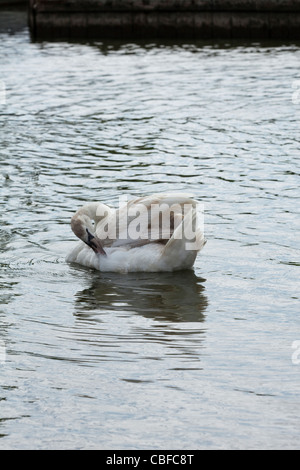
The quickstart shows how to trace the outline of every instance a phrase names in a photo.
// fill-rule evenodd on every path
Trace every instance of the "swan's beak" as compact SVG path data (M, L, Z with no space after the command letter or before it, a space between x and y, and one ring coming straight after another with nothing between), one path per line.
M106 253L103 248L102 244L100 240L94 236L86 229L88 236L88 241L85 243L90 247L91 247L96 254L100 254L106 256Z

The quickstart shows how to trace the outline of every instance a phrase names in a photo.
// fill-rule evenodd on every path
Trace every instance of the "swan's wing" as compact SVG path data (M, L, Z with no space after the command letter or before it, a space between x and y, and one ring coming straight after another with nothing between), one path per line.
M96 235L104 247L113 247L126 246L131 247L142 246L150 242L144 228L148 227L148 210L144 211L144 206L135 205L132 209L127 204L118 210L110 208L105 217L102 217L98 222L96 226ZM137 211L140 207L140 213Z
M141 246L153 242L160 242L167 243L172 236L175 229L182 221L184 215L192 208L196 208L196 202L190 194L180 193L163 193L134 199L116 211L116 232L115 241L111 242L111 246L120 246L125 245L132 246ZM109 239L113 240L111 229Z
M95 230L97 238L101 241L102 245L107 247L111 246L116 241L117 236L115 228L117 224L116 223L116 209L106 206L99 204L97 214L97 219L95 218L96 227ZM101 214L101 216L98 215Z
M193 265L198 252L202 249L206 242L203 232L198 225L198 215L196 209L192 208L184 218L181 223L174 231L172 236L164 248L162 253L162 257L167 260L171 260L173 268L177 266L182 268L184 266L189 267Z
M194 199L192 195L188 193L177 193L158 193L148 196L135 199L129 202L128 205L129 207L138 204L142 204L148 207L151 207L151 205L162 204L166 204L169 206L178 205L176 204L182 205L186 205L190 204L193 207L195 207L197 203Z

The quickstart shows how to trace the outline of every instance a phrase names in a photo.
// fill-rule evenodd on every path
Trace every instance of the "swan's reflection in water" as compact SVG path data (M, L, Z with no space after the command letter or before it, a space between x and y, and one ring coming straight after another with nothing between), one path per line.
M157 373L156 368L147 366L149 359L161 362L167 361L167 369L171 370L186 369L199 369L199 360L202 352L205 329L203 323L205 319L204 313L208 303L204 290L204 284L205 280L195 275L194 271L183 271L175 273L139 273L121 274L101 273L93 275L93 279L90 287L78 292L75 297L76 339L84 342L85 346L90 345L92 350L88 351L88 361L98 360L103 361L131 362L142 361L141 368L146 367L148 381ZM141 380L138 372L135 380Z
M101 316L101 312L113 311L132 312L156 320L162 320L172 322L203 322L205 317L204 313L208 303L207 298L204 293L204 285L205 279L199 277L191 270L172 273L131 273L127 274L101 273L93 279L91 287L78 292L75 301L75 313L76 317L91 315L95 319L96 312Z

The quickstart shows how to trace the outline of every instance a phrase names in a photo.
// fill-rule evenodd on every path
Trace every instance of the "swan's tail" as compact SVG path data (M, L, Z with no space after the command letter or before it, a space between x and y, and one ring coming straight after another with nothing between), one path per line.
M198 252L202 249L206 242L203 231L199 227L199 220L200 215L195 207L192 207L182 219L182 221L174 231L172 236L164 248L162 255L166 261L172 263L173 269L185 267L186 268L191 268L195 261Z

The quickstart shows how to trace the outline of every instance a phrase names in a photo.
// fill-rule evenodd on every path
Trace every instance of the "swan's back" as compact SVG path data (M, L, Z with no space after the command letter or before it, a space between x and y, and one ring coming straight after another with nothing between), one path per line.
M97 237L103 241L104 246L109 247L125 246L140 247L149 243L159 243L167 244L172 237L175 229L182 221L184 212L188 210L196 208L196 201L189 194L175 193L160 193L149 196L137 198L128 202L116 210L111 208L107 212L107 217L103 218L97 223L96 230Z

